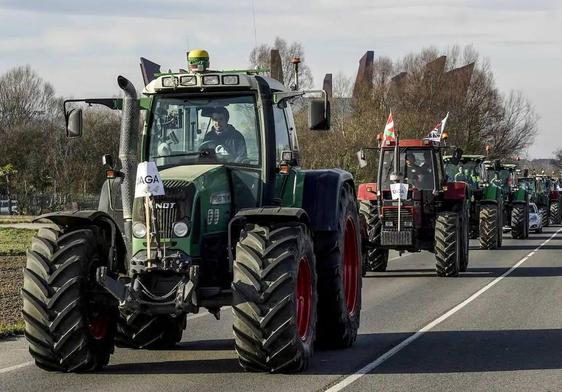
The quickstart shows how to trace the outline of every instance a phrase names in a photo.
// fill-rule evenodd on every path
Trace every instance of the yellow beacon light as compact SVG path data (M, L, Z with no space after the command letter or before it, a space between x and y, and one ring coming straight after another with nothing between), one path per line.
M188 68L190 72L204 72L208 69L210 64L209 59L209 55L207 51L202 49L195 49L188 52L187 58L188 62Z

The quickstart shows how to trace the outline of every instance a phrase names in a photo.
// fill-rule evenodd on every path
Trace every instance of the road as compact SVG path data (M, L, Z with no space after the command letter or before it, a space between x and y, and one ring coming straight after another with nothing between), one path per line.
M279 375L245 373L238 365L233 348L230 308L223 310L220 322L205 313L190 319L182 342L175 350L149 351L117 349L109 364L103 371L92 374L65 374L44 372L31 364L25 341L21 338L0 343L0 391L222 391L386 391L553 391L562 389L562 227L550 227L526 240L512 240L506 234L502 250L486 251L478 249L476 240L471 242L469 271L458 278L437 278L433 272L434 257L428 253L407 255L389 262L389 272L372 274L364 279L360 336L352 348L341 351L317 351L306 374Z

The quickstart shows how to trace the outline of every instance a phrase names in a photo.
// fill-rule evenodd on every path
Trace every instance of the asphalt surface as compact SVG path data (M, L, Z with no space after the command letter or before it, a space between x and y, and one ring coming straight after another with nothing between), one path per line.
M352 348L339 351L317 351L307 373L289 375L245 373L238 365L233 347L231 309L223 309L220 322L206 314L200 314L189 320L182 342L175 350L155 351L117 349L108 366L96 374L66 374L45 372L33 365L24 338L0 342L0 391L247 391L417 391L562 391L562 227L550 227L526 240L513 240L505 233L503 249L493 251L479 250L476 240L471 242L469 271L458 278L439 278L435 277L433 254L425 253L408 255L392 260L386 273L373 273L364 278L360 336Z

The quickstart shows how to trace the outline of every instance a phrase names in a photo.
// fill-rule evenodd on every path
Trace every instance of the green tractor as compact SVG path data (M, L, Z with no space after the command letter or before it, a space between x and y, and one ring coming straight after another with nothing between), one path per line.
M468 184L470 202L470 235L472 239L480 238L480 247L483 249L495 249L501 247L502 243L504 220L504 204L502 188L492 183L486 181L486 169L484 165L486 157L482 155L462 155L462 158L455 164L452 156L445 156L444 158L446 176L452 181L461 181Z
M550 181L547 177L538 175L529 175L526 169L523 177L518 178L518 182L519 186L527 191L529 195L529 201L536 204L540 213L543 227L549 226L550 221L549 217L551 206L551 200Z
M498 160L485 162L487 183L496 185L502 189L504 207L503 212L503 220L511 231L512 238L517 239L523 239L528 238L529 232L529 194L525 186L519 186L517 178L517 168L516 164L502 163Z
M140 100L132 83L120 75L117 81L125 96L121 99L84 99L64 102L68 136L75 137L82 135L82 109L66 107L76 101L122 108L122 118L118 169L110 156L104 156L107 180L101 192L99 210L45 214L39 219L53 223L55 228L44 228L33 238L24 272L23 312L30 351L38 366L47 370L76 372L93 371L107 364L115 345L136 348L167 348L180 342L188 314L206 309L219 320L222 307L232 307L234 342L240 365L248 371L293 372L305 370L316 346L346 348L356 340L361 308L361 238L354 182L350 173L337 169L306 170L300 169L296 130L290 102L306 94L322 94L322 98L309 98L309 128L316 131L329 129L329 105L324 91L290 91L279 81L253 71L210 71L205 51L191 51L188 71L160 74L156 64L140 59L146 86ZM145 119L139 143L139 117L143 110Z

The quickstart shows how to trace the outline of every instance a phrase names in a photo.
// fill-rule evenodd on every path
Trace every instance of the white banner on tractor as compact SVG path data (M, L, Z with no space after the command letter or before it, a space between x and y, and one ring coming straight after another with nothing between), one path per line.
M403 199L407 199L407 193L409 188L409 184L399 183L391 183L390 186L392 198L394 200Z
M164 189L162 181L157 168L155 162L142 162L138 164L135 184L135 198L139 198L147 196L159 196L164 195Z

